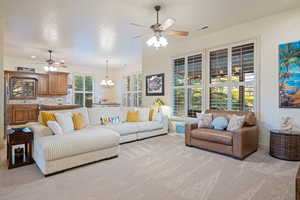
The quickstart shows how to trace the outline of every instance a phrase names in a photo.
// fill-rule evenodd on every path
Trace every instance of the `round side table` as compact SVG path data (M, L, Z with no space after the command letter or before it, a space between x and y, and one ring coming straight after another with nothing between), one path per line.
M269 154L274 157L277 158L284 160L293 161L300 161L300 132L297 132L285 133L278 130L271 130L270 133L270 150Z

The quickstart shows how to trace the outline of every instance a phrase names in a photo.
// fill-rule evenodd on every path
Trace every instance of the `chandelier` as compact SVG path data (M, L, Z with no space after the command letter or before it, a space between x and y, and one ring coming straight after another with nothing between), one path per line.
M110 79L109 80L108 71L108 60L106 60L106 72L105 79L103 79L100 83L101 86L104 87L112 87L116 84Z
M157 34L156 34L153 36L146 42L149 47L155 47L157 49L161 47L165 47L169 44L168 43L165 37L164 37L159 33Z

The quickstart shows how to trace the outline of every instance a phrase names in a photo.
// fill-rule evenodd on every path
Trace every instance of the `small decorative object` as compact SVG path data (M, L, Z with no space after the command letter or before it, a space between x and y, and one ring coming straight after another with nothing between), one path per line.
M146 76L146 96L164 96L164 73L159 74Z
M56 102L58 105L62 105L63 103L63 98L56 98Z
M279 47L279 84L280 108L300 108L300 80L299 82L300 76L300 41L285 44L281 44Z
M156 98L154 102L153 101L153 105L158 106L162 106L166 104L159 98Z
M285 116L281 118L280 125L281 130L288 133L291 132L292 132L293 128L293 121L292 123L293 119L292 118L288 116Z
M163 110L160 108L166 104L159 98L156 98L153 103L154 109L156 112L160 112Z
M36 80L31 78L11 78L10 81L10 99L35 99L36 97Z
M26 162L25 149L25 145L23 144L19 144L21 145L15 145L11 148L13 148L12 157L12 163L13 165L18 164L24 162Z
M35 69L34 68L20 67L16 67L17 71L24 72L26 72L35 73Z

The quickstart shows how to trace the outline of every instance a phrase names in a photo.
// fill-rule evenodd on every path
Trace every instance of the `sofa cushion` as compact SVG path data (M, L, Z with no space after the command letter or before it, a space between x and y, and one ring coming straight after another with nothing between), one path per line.
M119 145L119 141L120 137L119 134L114 131L108 129L97 127L91 127L89 128L81 129L81 130L66 134L62 135L56 135L44 137L38 138L40 139L35 140L35 145L34 150L42 154L43 158L46 160L54 160L61 159L66 157L73 156L89 152L95 151L112 147Z
M139 131L138 129L138 125L136 124L141 122L125 122L123 123L113 124L109 124L105 125L105 128L107 128L117 132L118 133L122 136L125 135L137 133Z
M191 137L198 139L221 144L228 145L232 145L232 138L233 134L232 133L227 131L223 131L211 129L198 128L191 131Z
M138 128L138 132L143 132L156 130L161 129L163 128L163 124L161 122L155 121L150 121L146 122L141 122L137 123Z
M133 134L140 132L144 132L149 131L161 129L163 128L163 124L159 122L155 121L149 121L147 122L127 122L116 124L109 124L104 127L107 128L108 128L117 132L122 136L126 135Z

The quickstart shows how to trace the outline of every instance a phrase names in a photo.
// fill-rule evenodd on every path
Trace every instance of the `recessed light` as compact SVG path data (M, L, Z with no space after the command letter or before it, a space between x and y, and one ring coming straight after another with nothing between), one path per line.
M33 55L32 54L31 58L34 59L37 57Z

